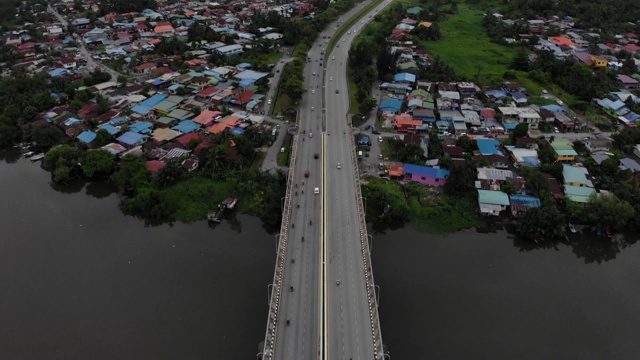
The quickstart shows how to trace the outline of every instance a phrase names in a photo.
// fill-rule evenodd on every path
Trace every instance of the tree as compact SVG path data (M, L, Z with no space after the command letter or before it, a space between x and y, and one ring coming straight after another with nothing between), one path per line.
M96 149L94 150L89 150L84 153L81 160L81 167L83 174L89 178L110 174L113 170L114 167L115 155L108 151L100 149Z
M110 143L114 140L112 136L107 130L103 129L99 129L96 133L96 145L101 147Z
M166 166L159 170L157 178L158 184L163 188L170 186L178 182L182 177L184 173L177 161L171 160L166 163Z
M534 196L539 198L542 200L551 198L552 194L551 186L548 179L546 175L537 170L530 169L532 170L526 172L524 175L526 181L525 185L527 192Z
M64 145L59 145L52 148L47 152L43 161L43 167L47 170L54 171L57 167L64 166L71 168L77 164L79 158L81 157L82 153L80 150L72 146L62 144Z
M128 194L136 194L139 189L149 185L150 181L149 182L150 173L145 166L145 162L142 158L132 155L126 155L122 159L120 168L118 172L114 174L113 178L116 185L121 192Z
M525 137L529 136L528 135L528 124L526 123L519 123L515 128L512 134L512 140L515 144L515 139Z
M31 139L39 146L45 149L51 148L53 146L58 144L64 140L65 136L61 129L55 126L46 124L39 126L35 127L31 132Z
M160 191L151 187L146 187L141 189L139 194L132 198L128 198L123 204L123 210L126 214L133 215L137 215L150 220L157 221L169 219L174 210L173 204L168 201Z
M451 195L460 196L471 196L475 191L475 181L477 177L477 168L471 163L464 163L466 164L454 166L450 170L450 174L444 186L445 192Z
M521 219L516 222L515 230L518 235L531 240L550 240L561 239L566 236L565 221L564 216L552 202L545 202L541 207L529 208Z
M635 216L635 210L627 201L619 199L617 196L611 193L605 193L601 194L593 194L589 199L586 209L586 213L591 223L596 224L600 224L604 226L613 228L615 230L623 229Z

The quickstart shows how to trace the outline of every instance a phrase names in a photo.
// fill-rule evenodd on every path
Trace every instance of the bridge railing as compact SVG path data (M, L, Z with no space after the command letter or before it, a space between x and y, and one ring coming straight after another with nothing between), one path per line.
M290 155L289 170L287 180L287 192L285 198L283 213L277 252L277 256L270 302L267 327L265 337L262 359L267 360L273 359L277 332L278 310L282 292L282 285L286 254L286 249L288 237L288 230L290 225L290 221L292 201L291 191L295 182L295 166L299 136L294 134ZM299 112L296 119L296 128L298 128L299 120Z
M352 161L356 175L354 175L356 203L360 228L360 237L361 249L364 261L364 270L365 284L367 292L368 304L373 339L374 351L374 359L383 359L384 355L382 341L375 286L371 264L370 251L369 247L364 205L363 207L358 159L356 153L356 148L353 136L351 132L352 127L350 116L348 120L350 134L349 135Z

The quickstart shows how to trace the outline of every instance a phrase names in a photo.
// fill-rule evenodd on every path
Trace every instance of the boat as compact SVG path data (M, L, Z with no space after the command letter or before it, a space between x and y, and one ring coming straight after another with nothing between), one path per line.
M570 223L569 222L568 227L571 233L576 233L577 231L574 225Z
M23 153L24 157L28 158L34 155L36 153L32 151L27 151L29 152L25 152L24 155Z
M218 206L218 210L207 213L207 218L209 222L214 223L220 223L227 213L233 210L238 200L230 197L222 201Z
M29 159L33 162L43 159L45 157L45 153L40 153L35 155L34 155Z

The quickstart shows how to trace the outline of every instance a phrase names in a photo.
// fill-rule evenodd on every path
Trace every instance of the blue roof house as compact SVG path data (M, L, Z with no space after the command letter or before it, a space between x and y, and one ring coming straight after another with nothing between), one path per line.
M481 154L485 156L490 155L499 155L504 156L502 152L497 148L502 144L498 141L493 139L478 139L477 144Z
M414 181L425 185L436 186L440 186L445 184L446 180L450 173L448 170L432 167L423 166L405 163L403 167L404 172L405 176L405 181Z
M78 135L77 138L80 141L85 144L88 144L92 142L96 138L96 134L94 132L90 131L84 131L84 132Z
M404 72L406 73L399 73L394 75L394 81L398 82L409 83L415 83L416 81L416 75L409 73Z
M129 131L128 131L116 139L116 141L128 147L134 147L140 145L146 141L147 136L135 132Z
M200 124L197 123L192 120L187 119L180 122L171 129L179 131L185 134L195 131L200 128Z
M131 131L141 134L150 134L153 128L153 124L149 122L143 121L139 121L129 125L130 132Z
M540 207L541 205L540 199L536 197L524 194L514 194L510 196L510 207L513 217L520 217L524 216L526 212L529 208L536 207Z
M400 112L402 106L402 102L400 100L396 99L386 99L382 101L381 102L379 108L380 111L385 112L392 112L396 113Z

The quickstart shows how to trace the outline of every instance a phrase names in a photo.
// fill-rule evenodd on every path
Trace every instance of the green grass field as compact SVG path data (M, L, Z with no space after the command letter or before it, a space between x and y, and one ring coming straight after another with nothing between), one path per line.
M467 4L461 3L458 6L459 13L451 16L445 21L439 23L442 35L439 41L430 41L421 43L431 56L438 56L447 64L453 68L457 75L476 80L482 85L495 83L501 79L515 55L517 51L492 42L481 23L483 15L482 11L470 8Z

